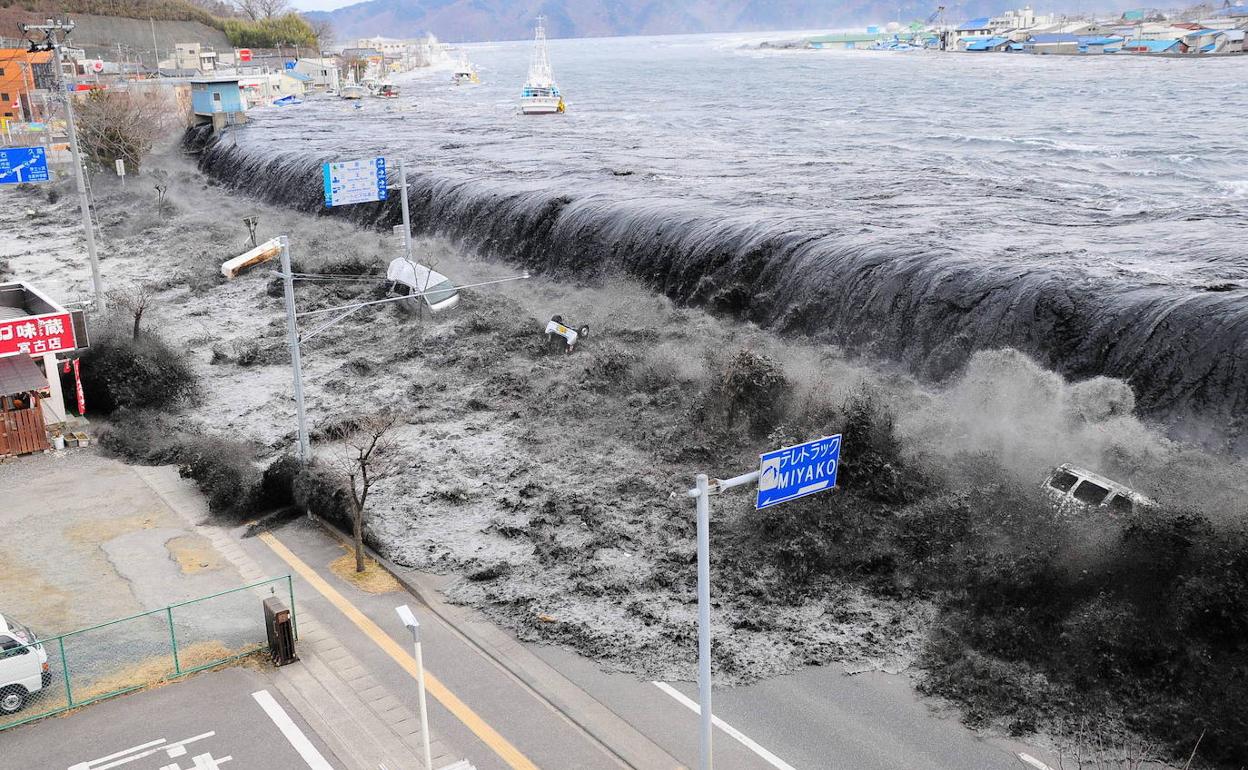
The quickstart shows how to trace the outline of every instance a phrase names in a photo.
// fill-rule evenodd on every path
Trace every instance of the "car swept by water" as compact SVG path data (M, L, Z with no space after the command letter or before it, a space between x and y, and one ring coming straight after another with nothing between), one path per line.
M1103 509L1113 515L1128 514L1156 507L1156 502L1124 485L1088 470L1066 463L1054 469L1041 487L1057 508L1063 513L1096 508Z

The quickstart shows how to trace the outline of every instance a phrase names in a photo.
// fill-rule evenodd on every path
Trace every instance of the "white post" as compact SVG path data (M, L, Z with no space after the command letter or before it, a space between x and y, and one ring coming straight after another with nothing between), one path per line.
M405 259L410 263L412 259L411 228L409 211L408 188L405 165L403 159L399 158L398 164L401 192L401 204L404 233L404 253Z
M419 631L419 623L412 630L414 641L414 650L418 675L418 683L419 705L424 757L424 763L426 770L432 770L431 747L428 722L422 650Z
M427 770L432 770L431 746L428 724L422 650L420 636L420 624L407 604L395 608L396 612L404 625L412 633L417 672L420 716L423 742L424 766Z
M303 383L301 367L300 342L297 329L293 279L290 260L288 237L284 235L279 237L281 266L283 275L287 321L288 343L290 349L293 373L294 393L297 414L298 454L300 462L306 464L310 459L310 451L304 404Z
M698 474L696 478L697 540L697 582L700 722L700 770L711 770L713 764L712 749L711 641L710 616L709 523L709 487L707 474Z

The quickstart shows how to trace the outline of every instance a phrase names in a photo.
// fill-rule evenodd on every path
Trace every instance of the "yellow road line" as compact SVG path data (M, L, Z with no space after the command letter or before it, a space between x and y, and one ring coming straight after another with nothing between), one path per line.
M259 538L350 620L387 654L415 678L417 674L416 662L411 654L290 550L270 533L261 533ZM497 732L426 669L425 674L426 690L514 770L538 770L537 766Z

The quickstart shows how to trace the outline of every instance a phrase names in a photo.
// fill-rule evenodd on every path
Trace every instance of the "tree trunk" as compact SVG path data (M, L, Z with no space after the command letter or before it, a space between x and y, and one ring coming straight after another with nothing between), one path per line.
M139 311L135 312L134 317L133 331L132 338L137 340L140 335L140 328L143 311Z
M362 534L362 525L363 513L362 506L353 501L353 534L356 562L356 569L357 573L361 573L365 571L365 556L363 539Z

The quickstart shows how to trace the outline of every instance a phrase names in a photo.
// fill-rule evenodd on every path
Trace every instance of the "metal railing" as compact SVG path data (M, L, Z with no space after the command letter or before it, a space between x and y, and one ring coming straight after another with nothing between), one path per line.
M44 639L36 639L24 628L18 626L15 640L0 650L0 731L98 701L237 660L268 647L262 599L281 590L290 602L292 626L298 638L292 579L289 575L270 579Z

